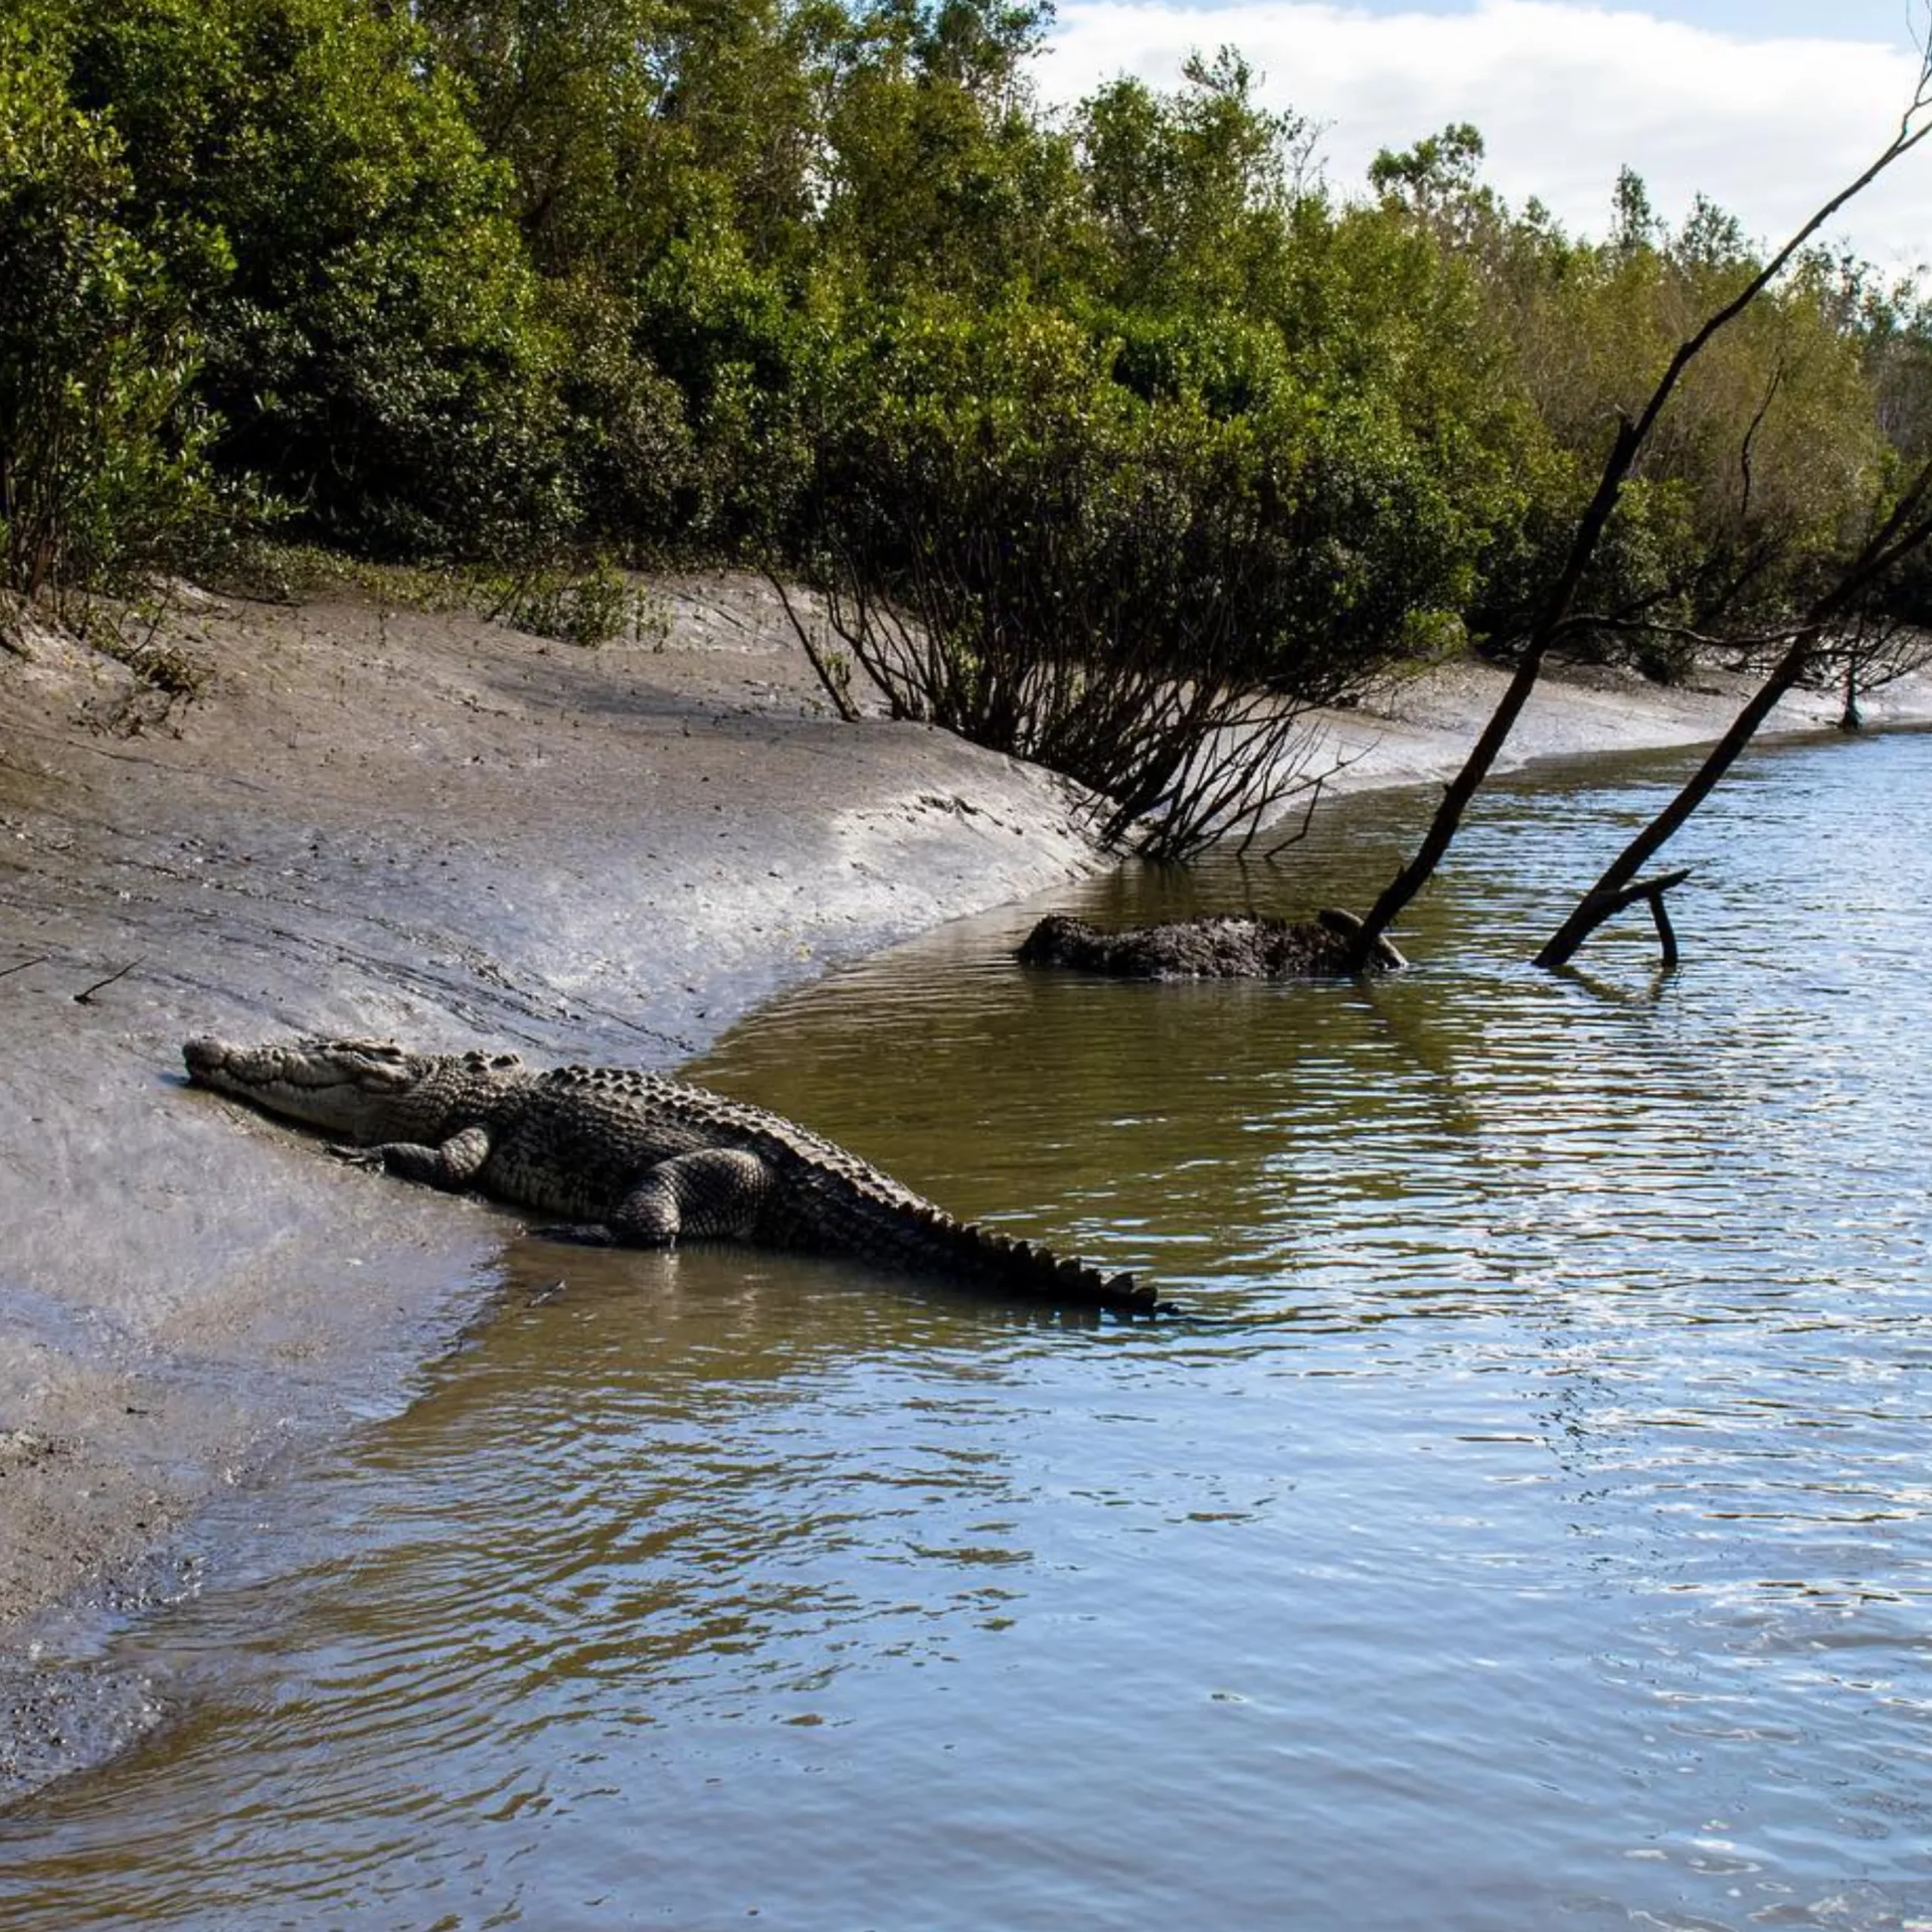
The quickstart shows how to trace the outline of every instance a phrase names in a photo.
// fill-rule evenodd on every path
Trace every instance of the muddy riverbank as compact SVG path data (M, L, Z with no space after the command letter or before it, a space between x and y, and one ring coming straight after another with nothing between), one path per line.
M424 614L348 593L294 608L197 599L165 635L204 688L186 706L145 698L112 662L44 635L0 660L0 1221L9 1232L0 1259L0 1795L107 1746L148 1715L139 1691L45 1666L66 1654L59 1622L194 1587L183 1530L217 1487L263 1484L318 1438L405 1403L415 1372L488 1304L506 1217L496 1208L382 1183L331 1164L300 1138L181 1084L180 1042L199 1032L254 1037L297 1029L389 1033L426 1047L513 1044L533 1059L601 1058L672 1067L777 989L956 915L1038 894L1103 864L1060 781L921 727L830 717L769 591L749 580L689 580L664 588L665 625L590 652L459 613ZM1342 787L1433 780L1450 769L1494 696L1491 673L1460 669L1326 723L1351 760ZM1526 718L1518 756L1708 738L1730 715L1726 691L1660 694L1621 678L1553 684ZM1783 721L1827 721L1826 700ZM1921 703L1920 688L1870 707Z

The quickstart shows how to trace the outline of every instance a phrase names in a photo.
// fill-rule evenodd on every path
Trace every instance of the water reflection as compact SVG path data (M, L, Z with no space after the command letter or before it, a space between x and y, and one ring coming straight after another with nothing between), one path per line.
M764 1014L721 1044L703 1077L810 1119L959 1211L1152 1272L1204 1320L1083 1325L823 1263L696 1249L672 1259L511 1245L501 1308L406 1415L275 1500L247 1576L122 1646L175 1689L186 1715L140 1758L0 1823L0 1908L10 1926L712 1926L755 1912L789 1926L1136 1927L1179 1912L1202 1924L1904 1926L1932 1918L1927 1239L1932 1111L1921 1027L1927 862L1906 801L1924 796L1932 742L1904 739L1767 756L1694 833L1682 971L1657 987L1647 922L1604 934L1576 977L1524 965L1580 881L1579 820L1607 847L1674 775L1662 761L1499 794L1404 940L1419 969L1367 986L1134 987L1017 971L1006 952L1041 908L964 925ZM1367 899L1396 858L1408 821L1396 803L1366 801L1297 854L1295 870L1106 881L1078 910L1140 918L1230 903L1288 913Z

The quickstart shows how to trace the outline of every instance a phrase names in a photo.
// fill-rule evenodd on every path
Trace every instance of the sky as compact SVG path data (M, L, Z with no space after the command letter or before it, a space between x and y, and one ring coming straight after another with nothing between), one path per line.
M1329 188L1341 195L1365 193L1365 169L1380 148L1402 149L1451 122L1474 122L1485 138L1484 179L1515 208L1538 197L1571 233L1602 234L1619 170L1627 164L1644 178L1654 208L1674 226L1700 192L1737 217L1752 239L1777 245L1869 163L1892 137L1915 92L1930 0L1358 0L1346 5L1306 0L1060 0L1039 78L1048 99L1068 103L1124 72L1171 89L1189 52L1235 45L1258 74L1258 97L1322 126L1318 158ZM1932 263L1932 137L1835 220L1825 237L1893 274Z

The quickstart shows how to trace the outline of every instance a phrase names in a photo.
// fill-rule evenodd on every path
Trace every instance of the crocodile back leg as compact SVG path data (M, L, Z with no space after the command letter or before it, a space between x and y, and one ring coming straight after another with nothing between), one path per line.
M774 1183L771 1169L756 1153L740 1149L709 1148L671 1157L651 1167L610 1213L609 1225L614 1238L626 1245L667 1247L681 1238L746 1238L753 1233L762 1204Z

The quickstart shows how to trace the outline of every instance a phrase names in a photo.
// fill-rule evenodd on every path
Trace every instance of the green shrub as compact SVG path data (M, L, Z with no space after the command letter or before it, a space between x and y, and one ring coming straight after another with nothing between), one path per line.
M967 595L1008 601L1001 625L1030 625L1043 648L1069 612L1097 633L1126 626L1182 675L1195 668L1195 641L1211 632L1219 666L1305 699L1331 695L1403 650L1410 626L1460 607L1481 534L1460 511L1451 479L1434 469L1386 406L1309 393L1239 325L1143 332L1137 342L1095 338L1065 317L1020 304L985 315L943 301L904 309L867 355L848 365L814 488L814 543L869 559L878 590L897 595L937 546Z
M229 469L266 478L319 534L377 552L508 553L549 543L575 524L555 373L562 344L540 314L537 283L506 208L507 172L485 157L453 80L437 68L406 10L372 9L355 0L96 0L76 34L76 84L85 105L112 115L124 134L140 230L195 294L205 336L201 392L224 424L217 454ZM190 223L225 237L224 258L181 255L178 240Z
M1176 853L1252 815L1275 791L1298 709L1341 697L1440 628L1441 594L1454 588L1460 530L1451 504L1385 423L1321 405L1285 383L1254 411L1220 414L1180 376L1149 399L1113 380L1121 349L1053 314L1014 304L988 315L944 301L903 312L894 330L846 371L835 428L823 440L803 540L852 663L882 693L894 715L925 718L1079 778L1114 801L1107 826L1116 836L1147 813L1159 820L1146 849Z
M663 622L654 607L605 558L597 558L585 568L555 565L526 573L503 587L493 613L520 629L586 648L595 648L629 633L636 637L661 633Z
M0 583L25 595L122 586L151 571L183 565L242 515L244 503L216 488L206 457L214 424L192 395L202 346L184 297L161 256L124 224L128 174L114 128L69 104L64 42L53 15L29 11L0 22Z

